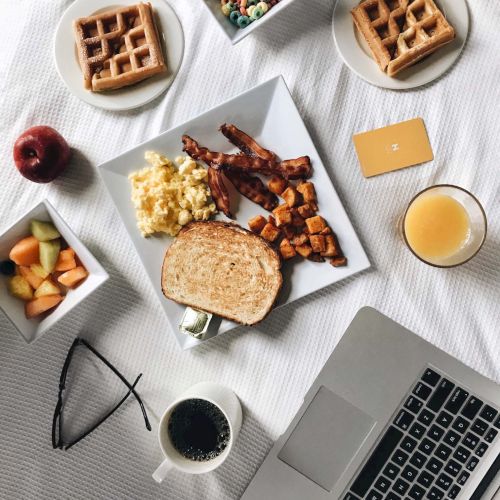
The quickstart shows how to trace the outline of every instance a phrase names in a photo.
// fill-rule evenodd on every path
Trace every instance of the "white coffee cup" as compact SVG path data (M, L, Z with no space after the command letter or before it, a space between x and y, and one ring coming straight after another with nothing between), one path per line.
M240 403L234 392L228 388L212 382L202 382L191 387L168 407L161 418L158 430L158 439L165 458L153 474L153 478L158 482L162 482L172 468L191 474L199 474L209 472L220 466L226 459L230 453L241 428L242 418L242 411ZM186 458L175 448L170 439L168 431L168 424L173 411L181 402L192 399L202 399L214 404L224 415L228 423L230 431L229 442L223 452L208 461L196 461Z

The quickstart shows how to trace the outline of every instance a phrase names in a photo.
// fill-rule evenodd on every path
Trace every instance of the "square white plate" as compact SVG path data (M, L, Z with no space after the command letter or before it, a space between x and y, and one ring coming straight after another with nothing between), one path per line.
M29 319L25 317L23 302L9 294L7 290L7 277L0 275L0 307L26 341L30 343L41 337L47 330L53 326L86 297L92 293L109 278L108 274L65 222L48 200L44 200L31 209L0 236L0 261L7 260L11 248L21 239L30 235L30 221L34 219L44 221L51 221L56 227L65 241L72 247L89 274L83 283L73 290L69 290L64 300L48 315L43 320Z
M256 29L264 26L273 19L281 12L293 3L296 0L282 0L268 11L267 13L258 20L251 23L248 27L241 29L236 26L222 13L220 0L200 0L206 7L214 19L231 42L232 44L236 44L242 40Z
M285 263L283 267L284 285L279 298L279 305L287 304L363 270L369 268L369 261L338 197L283 79L280 75L204 113L199 116L156 137L101 165L99 170L165 311L181 347L185 349L198 345L200 341L180 333L178 327L185 307L163 297L160 284L164 253L173 239L165 235L144 239L137 228L134 208L131 201L131 189L128 174L145 166L144 153L149 150L157 151L172 159L183 153L181 138L182 134L189 134L202 145L217 151L230 151L235 150L218 130L222 123L233 123L252 136L265 147L277 153L283 160L309 154L313 168L312 181L316 188L320 212L332 226L348 259L348 267L336 268L327 263L315 263L305 260L293 263ZM269 214L265 210L242 196L232 196L232 206L239 224L246 228L248 219L258 214ZM209 337L227 331L237 326L234 322L213 318L209 328Z

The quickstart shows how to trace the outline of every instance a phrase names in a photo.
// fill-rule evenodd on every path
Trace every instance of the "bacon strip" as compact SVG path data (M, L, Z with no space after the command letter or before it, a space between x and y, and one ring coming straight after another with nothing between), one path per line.
M228 192L223 180L223 175L222 170L213 168L210 165L208 168L208 183L211 193L213 199L215 203L218 210L223 212L227 217L232 218L233 217L230 211L230 200Z
M288 160L278 163L273 162L256 157L250 157L246 155L236 154L227 154L211 151L204 147L199 146L197 142L187 135L183 135L182 140L184 145L183 150L194 159L202 161L215 168L228 168L239 171L260 173L264 175L269 175L277 174L289 179L294 179L307 178L311 176L312 170L309 157L306 156L292 160Z
M224 136L244 153L250 156L255 156L267 161L276 162L277 158L276 154L262 147L250 136L236 127L234 124L223 124L219 129Z
M277 196L269 191L260 178L251 175L243 171L239 171L227 169L223 172L229 180L239 192L253 202L261 206L268 211L272 211L279 203Z

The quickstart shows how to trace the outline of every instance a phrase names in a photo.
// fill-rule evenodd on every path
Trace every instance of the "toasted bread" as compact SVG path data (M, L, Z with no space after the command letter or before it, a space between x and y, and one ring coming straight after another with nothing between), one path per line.
M166 253L163 265L161 282L163 294L171 300L246 325L253 325L264 319L273 307L282 285L281 260L276 250L261 237L235 224L211 221L190 222L184 227Z

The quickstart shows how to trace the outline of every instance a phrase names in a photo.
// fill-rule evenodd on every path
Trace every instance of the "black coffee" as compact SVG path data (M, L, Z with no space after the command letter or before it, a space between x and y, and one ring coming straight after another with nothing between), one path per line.
M171 442L180 454L189 459L196 461L208 461L220 455L230 442L230 429L227 419L218 407L208 401L200 399L191 399L179 403L170 416L168 431Z

